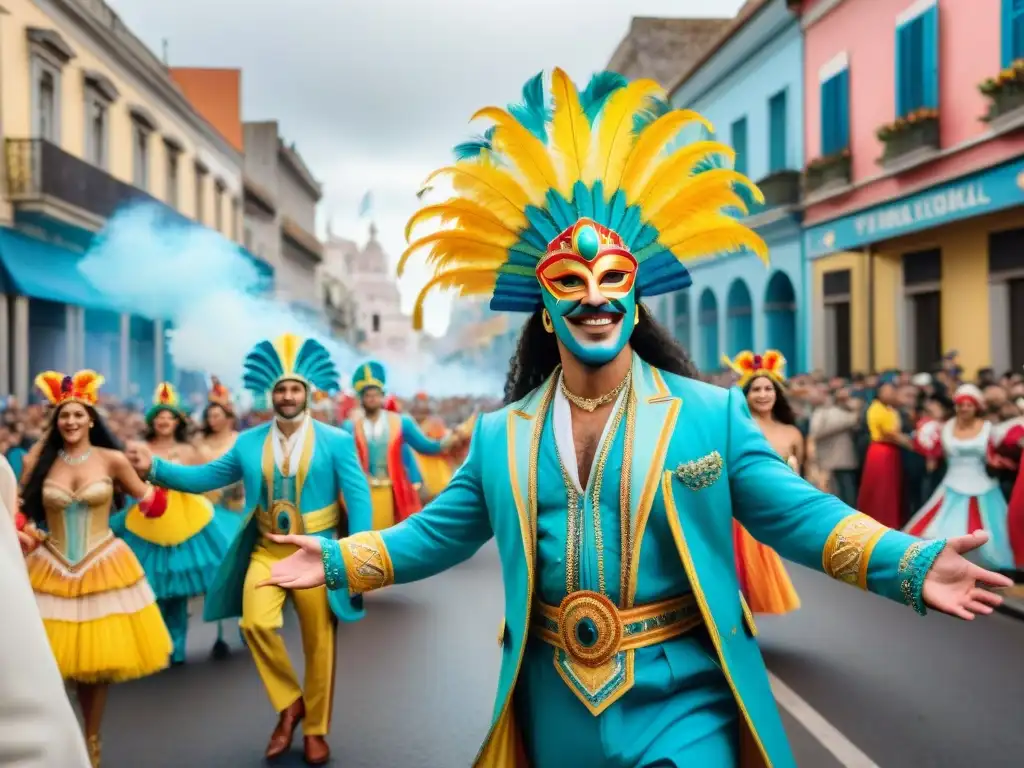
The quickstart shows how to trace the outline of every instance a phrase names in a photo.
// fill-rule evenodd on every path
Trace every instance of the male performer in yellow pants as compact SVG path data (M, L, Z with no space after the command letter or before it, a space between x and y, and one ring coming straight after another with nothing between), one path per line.
M335 625L325 588L291 591L280 587L261 587L273 564L296 550L267 541L266 533L302 533L334 539L340 532L371 529L371 501L367 479L359 464L352 435L311 418L308 411L312 392L337 389L338 374L325 349L316 341L287 335L258 344L246 357L244 383L256 395L270 394L275 419L242 433L231 450L213 463L188 467L149 458L141 447L134 449L135 466L159 486L197 493L243 481L247 503L246 520L206 597L204 617L208 622L242 615L241 628L279 720L266 751L267 758L275 758L290 749L296 725L304 718L304 756L307 764L318 765L328 762L330 753L325 737L329 730L334 677ZM305 658L305 685L301 687L280 634L283 604L290 596L299 618ZM339 606L332 600L333 612L345 620L359 620L363 611L351 601Z

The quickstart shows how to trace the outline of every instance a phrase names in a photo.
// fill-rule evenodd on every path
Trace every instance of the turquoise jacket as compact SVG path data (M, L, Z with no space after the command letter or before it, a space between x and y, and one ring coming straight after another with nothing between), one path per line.
M776 549L783 557L895 600L911 603L918 539L887 529L809 485L786 466L753 422L741 390L728 390L654 369L634 355L633 378L637 403L632 457L625 461L638 548L651 515L666 516L678 553L755 749L752 755L757 765L795 766L758 645L755 624L741 593L733 557L733 516L757 539ZM529 629L534 592L538 444L556 380L555 376L521 401L478 419L468 458L444 491L419 514L390 529L357 535L337 547L345 565L337 592L351 593L430 577L469 558L494 535L503 571L506 620L500 635L503 656L491 728L475 766L516 766L516 731L511 700Z
M251 554L260 536L255 514L272 480L274 469L271 422L240 433L231 450L215 461L197 466L186 466L155 459L148 479L156 485L197 495L243 481L246 501L245 518L205 598L204 619L211 621L241 616L242 592ZM348 432L311 419L296 476L297 506L303 517L305 533L333 538L340 530L342 534L370 530L372 516L369 485L357 459L353 437ZM357 620L363 615L359 599L344 600L331 596L332 609L344 620ZM340 520L331 511L336 504L341 506Z

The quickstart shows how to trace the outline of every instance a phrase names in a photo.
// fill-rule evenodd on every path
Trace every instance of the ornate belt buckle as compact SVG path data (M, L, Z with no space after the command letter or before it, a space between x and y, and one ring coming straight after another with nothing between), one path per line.
M600 667L612 659L619 650L623 634L622 623L616 606L610 599L598 593L590 591L579 591L566 596L559 606L558 622L559 632L565 648L573 660L588 667Z
M273 501L271 508L271 523L278 534L286 534L293 533L292 527L295 522L300 519L296 506L291 502L281 500Z

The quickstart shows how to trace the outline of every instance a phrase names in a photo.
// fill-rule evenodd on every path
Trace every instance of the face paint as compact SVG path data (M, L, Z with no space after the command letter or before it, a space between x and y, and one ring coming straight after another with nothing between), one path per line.
M634 286L637 268L637 261L622 245L616 233L582 218L575 226L565 231L549 245L548 256L537 266L537 276L544 289L543 302L551 317L555 333L564 346L580 361L591 366L603 365L615 358L628 342L633 329L637 310Z

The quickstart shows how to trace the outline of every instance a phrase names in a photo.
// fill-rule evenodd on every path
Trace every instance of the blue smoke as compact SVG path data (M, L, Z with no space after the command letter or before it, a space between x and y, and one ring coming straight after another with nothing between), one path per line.
M343 387L366 356L330 335L320 310L300 310L274 298L271 287L255 263L237 245L209 229L199 227L155 204L137 204L123 209L113 216L79 264L80 271L99 290L118 299L122 311L146 317L161 317L173 326L167 333L167 348L176 369L214 375L238 394L241 390L242 363L246 354L258 341L290 332L319 339L330 352L343 376ZM423 354L411 360L381 360L387 365L390 389L404 397L422 388L437 396L501 394L502 378L456 366L442 366Z

